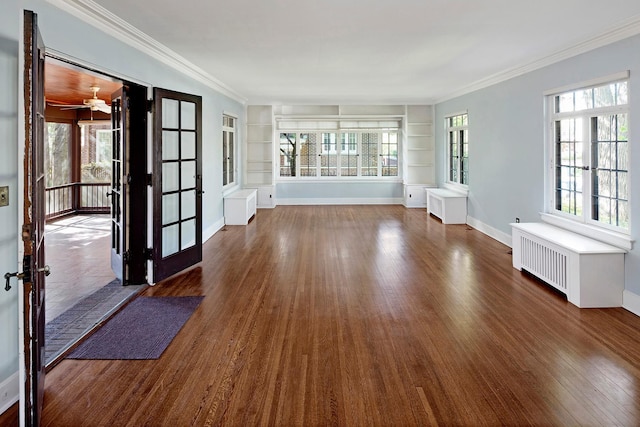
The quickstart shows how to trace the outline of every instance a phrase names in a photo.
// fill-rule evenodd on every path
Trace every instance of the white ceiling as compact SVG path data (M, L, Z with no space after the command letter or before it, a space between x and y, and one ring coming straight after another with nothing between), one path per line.
M224 1L186 0L93 0L98 4L196 65L247 99L250 104L272 103L297 104L347 104L430 103L518 69L534 66L577 51L572 48L591 46L613 38L623 27L626 35L640 33L640 1L636 0L413 0L235 0Z

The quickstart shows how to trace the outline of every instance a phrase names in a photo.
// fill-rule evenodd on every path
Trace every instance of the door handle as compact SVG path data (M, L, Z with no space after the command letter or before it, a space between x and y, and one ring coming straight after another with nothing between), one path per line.
M4 274L5 282L6 280L5 287L5 291L9 291L11 288L10 283L10 279L15 276L18 280L22 280L25 276L25 274L16 272L12 273L8 272ZM49 266L45 264L45 267L37 269L36 271L39 272L44 272L45 276L49 276L51 271Z

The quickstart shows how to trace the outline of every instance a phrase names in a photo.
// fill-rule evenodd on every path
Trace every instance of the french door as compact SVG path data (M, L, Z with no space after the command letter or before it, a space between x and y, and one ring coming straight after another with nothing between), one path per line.
M153 228L154 232L153 255L153 281L159 281L202 260L202 168L201 164L202 142L202 97L156 88L154 92L154 101L153 200Z
M21 275L23 283L23 321L24 362L20 370L24 372L24 379L20 387L20 416L25 425L39 425L44 393L45 364L44 343L45 317L45 275L48 275L48 268L45 264L44 226L45 210L44 143L44 66L45 50L43 41L38 30L37 15L30 11L24 11L24 74L25 106L24 111L26 127L25 131L23 189L24 187L22 236L23 244L23 262Z

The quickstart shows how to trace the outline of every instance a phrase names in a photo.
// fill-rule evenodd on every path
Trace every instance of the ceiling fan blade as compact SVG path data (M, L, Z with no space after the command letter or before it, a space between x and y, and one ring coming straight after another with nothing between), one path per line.
M95 106L97 107L97 109L102 112L107 114L111 114L111 108L109 105L103 104L99 104Z
M84 108L87 106L83 104L84 105L76 104L78 105L68 104L54 104L50 103L47 105L51 107L66 108Z

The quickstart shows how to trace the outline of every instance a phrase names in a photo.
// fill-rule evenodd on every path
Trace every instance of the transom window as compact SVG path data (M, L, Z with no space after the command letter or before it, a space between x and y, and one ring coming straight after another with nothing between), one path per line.
M448 175L447 179L449 182L467 186L469 182L469 143L468 116L467 112L447 117L445 120L448 154Z
M549 96L550 109L552 113L551 130L553 145L553 168L551 180L553 184L553 209L557 213L583 222L629 232L629 190L628 186L629 166L628 80L624 79L556 94Z
M299 177L303 178L318 177L398 177L399 133L397 129L382 129L366 130L362 129L351 131L321 131L299 132L281 132L279 139L279 177Z
M223 162L222 168L223 172L223 186L235 184L235 147L234 149L235 141L235 136L236 118L227 115L223 115Z

